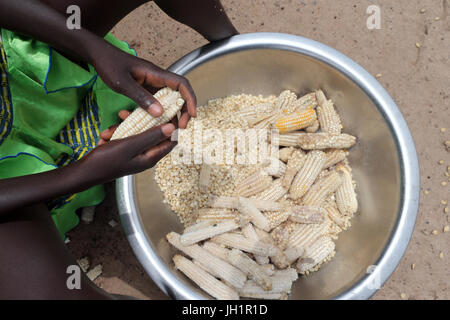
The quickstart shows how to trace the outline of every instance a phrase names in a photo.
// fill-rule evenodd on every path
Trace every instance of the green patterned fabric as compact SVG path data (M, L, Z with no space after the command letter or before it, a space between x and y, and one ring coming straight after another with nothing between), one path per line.
M92 66L87 70L72 62L44 43L4 29L1 31L2 41L0 45L0 73L1 77L0 112L0 179L43 172L67 165L81 158L90 152L97 144L100 132L119 121L117 114L122 109L132 110L136 106L130 99L109 89L98 76ZM79 220L75 212L78 208L100 204L105 195L103 186L96 186L88 190L49 201L48 206L58 230L63 235L78 224ZM104 38L110 43L130 54L136 54L128 45L109 34Z

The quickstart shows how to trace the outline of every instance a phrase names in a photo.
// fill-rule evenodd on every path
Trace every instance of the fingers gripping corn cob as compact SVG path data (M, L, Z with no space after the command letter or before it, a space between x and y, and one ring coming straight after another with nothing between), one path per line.
M203 240L205 240L220 234L228 232L239 228L241 226L236 222L232 220L230 221L226 221L222 222L209 226L186 233L182 234L180 240L182 245L186 246L194 244Z
M320 265L324 262L330 259L335 253L335 245L331 238L327 236L323 236L316 241L308 248L306 252L307 260L299 259L297 266L297 271L302 274L317 270Z
M346 134L341 134L335 135L327 133L304 133L297 136L297 145L305 150L326 149L330 148L339 149L344 149L351 148L356 142L356 137ZM280 134L280 140L281 136ZM281 140L280 141L281 146Z
M306 157L305 163L295 177L293 182L290 188L290 197L295 200L300 198L307 192L318 176L320 172L321 172L326 161L326 157L324 152L315 150L308 153Z
M285 133L302 129L310 126L317 120L317 116L315 110L311 108L309 108L303 111L296 111L292 113L281 117L276 121L275 126L281 133Z
M194 282L201 288L212 296L220 300L239 300L239 296L237 292L233 289L221 282L200 267L196 265L186 258L180 255L175 255L173 259L176 268L185 274L189 278Z
M169 122L181 109L184 103L179 92L166 87L158 91L154 96L161 104L163 106L164 112L160 117L156 118L152 116L145 110L139 107L128 116L119 126L115 131L111 139L111 140L120 139L135 135L162 124Z
M358 205L356 195L353 184L351 172L349 166L338 166L337 169L338 171L342 172L342 183L337 189L335 193L336 198L336 202L339 210L343 215L352 216L358 210Z
M337 190L337 188L341 185L342 181L342 173L340 172L332 171L330 174L323 178L318 180L309 190L305 195L302 200L304 205L309 206L321 206L327 198L330 195Z

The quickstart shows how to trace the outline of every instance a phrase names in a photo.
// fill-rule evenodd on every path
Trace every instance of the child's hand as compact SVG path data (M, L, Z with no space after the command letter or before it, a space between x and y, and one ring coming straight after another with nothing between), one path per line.
M151 95L160 88L168 86L172 89L180 92L186 103L182 111L182 115L178 123L179 128L185 128L190 116L195 117L197 112L196 109L196 98L192 88L187 79L171 72L164 70L149 62L126 53L108 44L101 46L97 49L93 65L103 81L116 92L126 95L137 103L141 107L147 110L152 115L156 117L160 116L163 112L162 105Z

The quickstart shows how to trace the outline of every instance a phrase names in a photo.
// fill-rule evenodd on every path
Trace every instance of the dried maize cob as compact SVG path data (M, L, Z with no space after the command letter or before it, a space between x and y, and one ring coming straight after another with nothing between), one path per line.
M231 250L211 241L205 241L202 247L209 252L215 256L223 260L228 262L228 252Z
M242 297L254 299L265 300L287 300L288 296L288 294L286 293L267 293L263 292L265 293L247 293L240 296Z
M264 166L263 171L270 175L274 177L278 177L278 178L284 175L286 170L286 165L282 161L277 158L273 157L266 159L263 164Z
M278 226L278 227L274 228L270 234L270 235L277 247L281 249L282 250L286 249L287 246L290 238L290 236L293 230L294 223L290 221L286 221Z
M297 147L298 145L298 139L299 135L298 133L294 133L290 132L292 133L280 134L278 137L278 145L284 147Z
M346 216L341 213L336 207L332 205L329 205L325 207L327 214L331 221L335 223L342 230L340 231L347 230L350 226L350 220L351 216Z
M251 276L253 280L257 283L266 291L272 290L272 282L270 278L266 274L263 268L241 251L237 249L232 249L228 254L229 260L232 264Z
M315 93L313 92L312 92L301 97L293 103L293 105L296 111L300 111L304 110L308 108L315 108L319 105L318 104Z
M160 117L156 118L152 116L144 109L139 107L130 114L119 126L115 131L111 139L112 140L125 138L134 135L138 134L156 126L169 122L181 109L184 103L179 92L166 87L158 91L154 96L160 103L164 109L164 113Z
M292 285L292 280L288 277L282 275L280 276L271 276L270 278L272 282L272 289L268 291L264 289L260 286L253 280L248 280L242 288L239 288L238 292L240 296L245 297L250 294L278 293L287 292L285 293L290 293Z
M358 204L353 184L351 170L348 166L338 166L337 169L338 171L342 172L342 183L337 189L335 193L336 200L337 206L340 212L344 215L349 216L353 216L356 212L358 208Z
M330 148L339 149L344 149L352 147L356 142L356 137L346 134L342 134L334 135L327 133L304 133L297 136L297 145L305 150L326 149Z
M186 233L193 232L199 230L217 223L217 222L212 220L209 220L205 221L200 221L185 228L183 232Z
M243 235L248 238L254 240L259 241L259 237L258 237L254 228L252 224L250 223L243 227L242 229ZM259 265L264 265L269 263L269 259L268 256L254 255L254 257L256 261Z
M273 242L273 241L269 233L258 228L255 228L255 232L256 232L261 242L272 244Z
M324 152L315 150L310 152L306 156L305 163L295 177L290 188L290 197L295 200L301 198L309 189L316 179L320 172L321 172L326 161L326 157Z
M306 251L304 247L302 246L298 246L294 247L288 247L284 252L289 262L289 264L291 264L297 260L299 258L304 256Z
M175 255L173 259L176 268L182 272L202 289L214 297L221 300L238 300L239 296L237 292L214 277L200 267L196 265L186 258L180 255Z
M302 274L309 272L318 270L321 264L327 261L333 257L335 253L335 245L331 238L327 236L323 236L318 239L308 248L306 254L308 258L313 260L315 262L299 259L297 266L297 271Z
M205 249L197 245L187 246L182 246L180 239L180 235L174 232L170 232L166 237L170 244L195 260L199 261L202 266L210 273L214 276L228 283L236 288L242 288L246 280L246 275L236 268L227 262L212 254Z
M325 234L327 230L326 226L323 224L317 225L319 224L299 224L296 230L292 232L287 243L287 247L295 247L299 246L306 249L317 239Z
M263 230L268 231L270 230L270 223L266 216L260 211L255 207L249 199L240 197L242 198L239 198L239 204L238 211L247 216L254 225Z
M197 211L197 222L207 222L212 223L219 222L225 220L233 220L237 218L238 214L238 213L229 209L219 208L202 208ZM187 232L187 229L185 229L185 232Z
M259 241L249 239L242 235L229 233L225 233L217 236L210 240L216 243L222 244L228 247L239 249L246 252L252 253L257 255L268 256L275 254L275 246Z
M314 133L318 131L320 127L320 124L318 120L315 120L311 125L304 129L308 133Z
M295 268L288 268L287 269L281 270L276 270L274 274L276 276L282 276L287 277L292 281L296 281L298 278L298 274Z
M272 264L268 263L260 266L264 269L264 270L266 274L266 275L271 276L275 274L275 266Z
M317 118L315 110L311 108L302 111L298 111L282 116L276 121L275 126L281 133L286 133L306 128L312 125Z
M238 223L234 221L226 221L218 223L213 225L204 227L204 228L182 234L180 240L183 246L188 246L194 244L203 240L205 240L218 235L224 233L234 230L240 227Z
M331 149L333 150L326 151L325 154L326 154L327 160L324 166L324 169L330 168L332 166L340 162L345 160L348 153L347 151L339 149Z
M211 182L212 166L211 166L207 164L203 163L201 167L201 168L199 176L199 188L201 192L205 193L209 190Z
M336 111L331 100L326 101L321 103L317 108L317 115L320 125L322 132L333 134L340 134L342 129L342 125L339 116Z
M288 220L288 219L290 215L291 214L289 209L285 209L287 210L277 211L270 211L265 213L265 215L269 221L270 225L270 229L274 229L282 223Z
M279 96L277 98L275 105L275 107L277 110L289 112L291 110L295 110L294 102L295 103L297 99L297 95L293 92L289 90L284 90L286 91L281 92Z
M276 253L271 256L270 257L272 263L279 269L284 269L288 267L289 267L290 264L288 259L285 254L280 248L276 247Z
M257 117L261 114L265 114L270 113L273 111L273 107L274 107L272 103L264 103L256 105L244 108L243 108L237 112L237 115L243 117L245 120L250 121Z
M291 213L289 219L294 222L308 224L315 223L313 224L323 223L326 213L324 209L320 207L306 206L295 206L291 208Z
M270 187L272 182L272 178L263 171L258 171L245 179L237 186L236 191L236 195L243 197L248 197L256 194L261 192Z
M342 177L341 179L342 173L340 172L332 171L330 174L323 178L318 180L309 190L302 199L304 205L309 206L321 206L329 195L336 191L336 189L340 186L342 182Z
M271 187L263 191L263 192L258 195L254 196L255 199L259 199L272 201L276 201L283 197L286 193L287 193L288 189L283 187L282 184L283 179L279 178L281 179L274 180Z
M274 121L280 117L280 112L278 111L276 111L271 113L266 116L264 116L264 119L260 120L259 121L259 122L251 126L252 127L255 129L267 129L271 126Z
M284 162L287 163L288 161L295 149L292 147L286 147L288 148L283 148L279 150L279 159Z
M318 104L320 105L324 104L327 100L327 99L323 91L319 89L315 93L316 99Z
M213 208L217 208L238 209L239 207L239 197L232 197L220 196L218 197L212 196L209 201L209 205ZM257 199L248 199L258 210L265 211L280 211L285 209L285 205L283 203L269 200Z
M286 167L286 171L284 177L283 176L282 186L288 190L292 186L292 182L299 171L303 166L304 165L306 160L306 156L304 152L300 150L295 150L292 154L290 159L289 159Z

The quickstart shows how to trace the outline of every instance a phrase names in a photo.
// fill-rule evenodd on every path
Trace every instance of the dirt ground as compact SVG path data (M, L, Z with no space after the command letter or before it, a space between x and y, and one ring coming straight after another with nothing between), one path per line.
M344 53L374 75L381 74L379 80L396 101L406 119L415 140L421 167L422 190L420 209L414 234L407 251L400 264L389 280L373 298L378 299L450 299L450 245L450 233L443 232L444 226L450 224L450 215L444 213L443 200L450 203L450 183L444 172L450 164L450 154L443 145L445 140L450 140L450 79L448 71L450 67L450 0L385 0L381 1L353 0L306 0L302 1L284 0L277 1L265 0L240 1L222 0L227 12L240 32L281 32L299 35L322 42ZM136 259L125 237L120 225L113 228L107 224L112 219L119 221L116 206L113 185L108 185L108 199L98 208L95 223L88 225L82 224L69 234L71 241L68 246L77 259L88 255L92 260L92 264L102 263L104 267L103 275L95 282L109 292L124 294L146 299L168 299L147 275ZM139 8L118 24L114 30L115 35L131 44L141 56L165 68L187 53L206 43L203 38L188 28L172 20L153 4L148 4ZM381 30L368 30L366 23L368 16L366 9L371 4L379 4L381 9ZM448 182L446 186L441 185L444 180Z

